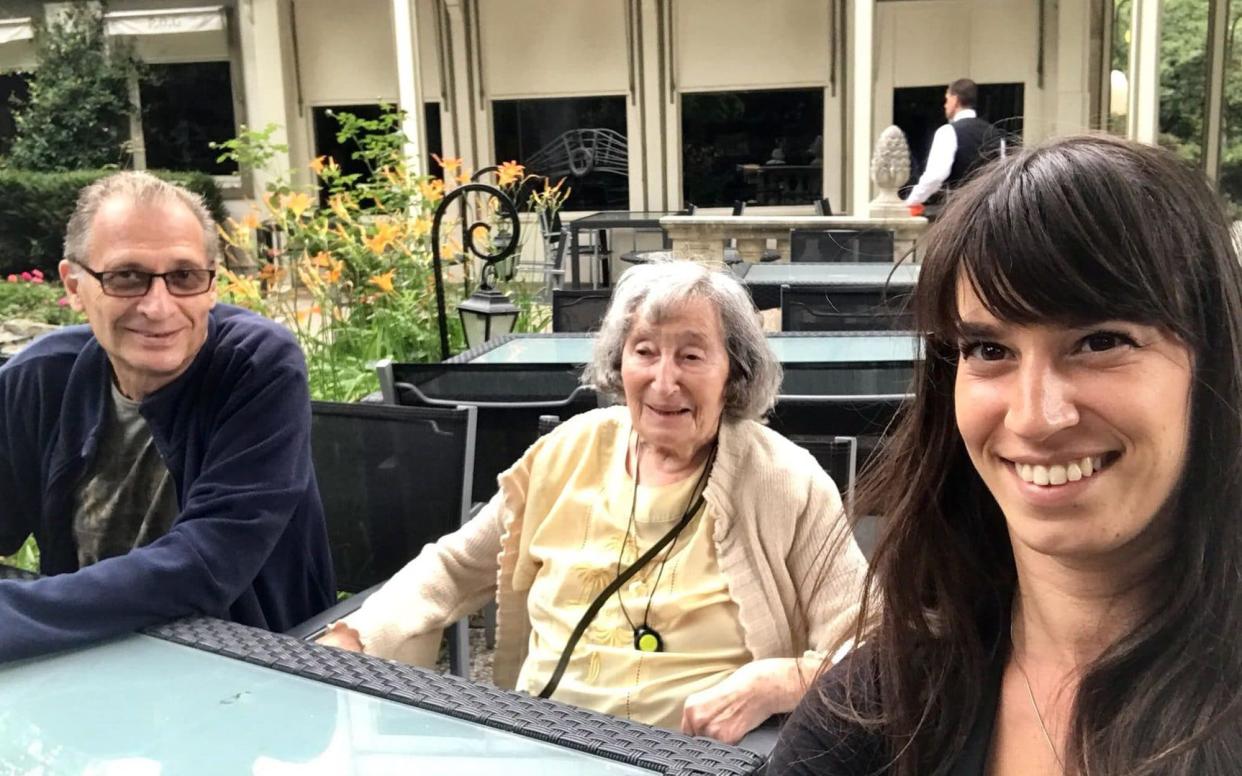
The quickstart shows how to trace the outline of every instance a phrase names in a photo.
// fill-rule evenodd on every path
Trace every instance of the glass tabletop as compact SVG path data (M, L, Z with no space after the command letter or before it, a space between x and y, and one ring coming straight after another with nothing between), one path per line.
M576 219L569 224L574 228L588 227L595 228L606 228L612 226L622 227L635 225L658 226L661 218L668 216L681 215L681 211L603 211Z
M895 265L885 262L863 262L857 263L835 262L831 263L779 263L753 264L746 272L742 282L749 285L758 284L770 285L783 284L872 284L879 285L888 282L895 285L913 286L917 281L920 265L908 264Z
M142 635L133 635L87 649L0 666L0 762L18 772L58 776L72 774L152 774L186 776L243 773L264 774L349 773L358 775L400 773L450 773L454 776L589 776L650 776L653 772L477 724Z
M912 362L920 351L917 338L907 333L853 335L825 333L821 335L769 336L768 341L781 363L841 363ZM523 337L518 335L478 355L469 362L474 364L583 364L589 360L595 339L587 336L549 336Z

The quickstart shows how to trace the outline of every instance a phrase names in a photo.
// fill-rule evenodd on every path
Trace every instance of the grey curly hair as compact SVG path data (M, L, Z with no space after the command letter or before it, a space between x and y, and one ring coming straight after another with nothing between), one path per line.
M693 261L660 261L629 268L619 281L597 337L592 359L584 371L582 382L601 392L619 398L624 396L621 374L621 362L624 345L636 321L657 322L671 310L692 299L706 299L719 311L730 368L725 390L724 414L727 418L760 420L774 407L782 378L782 368L768 344L749 294L731 274L711 270Z

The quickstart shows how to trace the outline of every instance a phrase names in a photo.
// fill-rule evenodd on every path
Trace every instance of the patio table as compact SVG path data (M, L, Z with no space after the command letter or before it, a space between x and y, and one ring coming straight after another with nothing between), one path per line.
M595 335L587 333L505 335L439 364L386 363L378 368L381 388L386 402L422 406L472 405L479 409L473 492L475 501L487 501L495 492L497 475L513 464L538 436L538 417L549 413L564 419L599 406L602 400L580 382L582 370L592 353ZM917 338L908 332L878 332L772 333L767 338L785 371L780 395L770 425L786 434L823 434L878 436L905 398L920 350Z
M897 264L886 262L849 262L809 263L770 263L734 265L734 271L749 290L758 309L771 309L780 307L780 290L782 285L845 286L856 290L885 288L896 294L908 294L912 292L917 281L920 265L907 263Z
M18 772L38 772L51 776L83 773L254 774L329 773L451 773L455 776L635 776L757 773L763 761L758 754L703 739L689 737L355 653L349 653L210 618L189 618L86 648L0 666L0 762Z
M607 231L624 228L657 231L662 231L659 220L666 216L679 215L682 211L602 211L569 222L571 241L570 247L571 283L573 288L580 288L580 272L578 260L580 249L580 232L584 230L602 230ZM602 269L603 285L610 285L610 276L606 263ZM593 245L593 262L598 261L598 240ZM662 244L668 249L671 245L666 234Z

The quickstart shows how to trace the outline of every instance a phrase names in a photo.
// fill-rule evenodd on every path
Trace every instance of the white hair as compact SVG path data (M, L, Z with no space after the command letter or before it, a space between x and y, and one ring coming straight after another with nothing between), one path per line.
M593 355L583 374L583 382L606 394L622 398L621 360L625 343L636 321L658 322L672 310L693 299L706 299L718 311L730 365L726 386L724 414L729 418L758 420L765 416L775 404L782 378L782 369L763 332L758 314L748 293L731 274L711 270L693 261L658 261L629 268L616 285L613 297L597 337Z

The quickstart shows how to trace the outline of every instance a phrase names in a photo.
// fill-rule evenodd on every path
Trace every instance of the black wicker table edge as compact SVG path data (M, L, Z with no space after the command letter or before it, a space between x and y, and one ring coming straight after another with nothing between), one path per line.
M549 700L544 700L366 655L320 646L280 634L207 617L192 617L145 629L143 633L165 640L430 711L646 769L669 776L729 776L762 773L765 761L759 754L706 739L634 723Z

